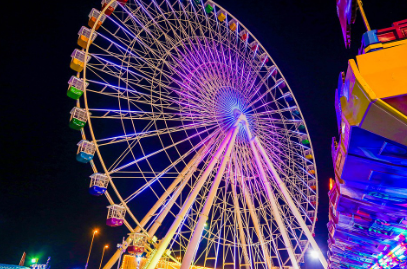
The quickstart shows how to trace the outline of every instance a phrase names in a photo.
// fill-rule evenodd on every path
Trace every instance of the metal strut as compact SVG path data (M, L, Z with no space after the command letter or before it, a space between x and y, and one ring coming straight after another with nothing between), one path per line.
M243 227L243 223L239 208L240 208L236 189L237 180L236 182L235 177L232 167L230 170L230 178L232 185L231 187L233 192L233 201L235 214L237 219L239 232L240 242L242 246L242 250L245 263L245 267L246 269L250 269L251 263L249 253L248 246L246 242L245 233Z
M249 211L249 213L253 222L254 229L259 241L264 257L266 264L268 269L270 269L274 268L266 243L264 241L264 237L260 227L260 222L256 213L256 209L255 208L247 187L242 175L238 169L238 173L237 177L240 178L240 184L241 184L245 199L247 207Z
M178 184L182 181L187 182L192 175L198 165L201 161L206 152L210 147L212 143L209 141L208 145L203 146L188 163L186 166L177 177L155 204L140 222L140 226L137 226L134 230L135 234L141 231L141 230L148 222L154 215L168 197L174 190ZM132 240L132 236L129 236L124 243L121 248L117 250L103 268L104 269L111 269L118 260L121 255L121 253L125 251ZM176 194L180 194L184 185L186 184L180 183L182 184L178 189ZM148 232L149 235L153 236L156 230L157 229L150 229ZM164 211L171 208L172 205L170 201L166 206L166 208ZM179 196L171 198L174 200ZM163 215L167 215L162 212L160 216ZM157 220L153 225L157 223Z
M154 269L170 243L178 228L184 219L186 215L190 209L201 189L218 161L220 157L231 137L234 130L233 129L228 132L226 136L220 145L217 151L198 181L186 200L181 209L170 228L167 232L165 236L162 240L151 258L144 268L145 269Z
M236 126L233 129L232 137L231 137L227 146L226 151L219 167L211 188L199 217L197 224L195 225L195 229L191 239L189 243L181 265L180 269L189 269L193 259L198 248L204 227L211 209L220 183L227 165L230 159L230 155L234 145L237 133L240 127Z
M292 265L295 269L300 269L300 268L297 262L291 242L281 216L278 205L269 181L268 180L265 172L253 138L246 119L246 123L245 125L248 137L253 154L256 162L260 177L266 189L267 198L269 199L272 208L272 212L273 216L277 223L279 229L283 238L284 243L287 249Z
M324 268L326 269L328 266L325 258L317 244L314 237L313 237L306 224L294 202L292 199L290 194L286 186L280 177L275 169L273 164L269 158L265 150L261 144L256 136L253 140L255 145L256 145L265 161L268 168L271 172L276 183L276 184L282 193L291 210L311 244L314 251L317 251L319 259Z

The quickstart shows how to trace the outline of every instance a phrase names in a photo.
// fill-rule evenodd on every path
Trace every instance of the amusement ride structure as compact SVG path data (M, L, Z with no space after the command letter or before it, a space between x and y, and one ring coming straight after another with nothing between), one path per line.
M78 73L69 80L68 96L77 102L71 111L70 127L81 132L82 138L78 145L77 161L90 164L94 172L90 177L90 194L103 195L108 199L107 226L127 226L130 235L103 268L108 269L118 262L123 251L140 258L139 268L259 268L299 268L308 246L317 252L322 265L327 269L327 264L313 237L318 205L317 175L311 142L304 119L292 92L277 66L262 45L241 22L214 1L188 0L103 0L101 10L94 9L90 12L88 25L81 28L78 34L78 47L72 54L71 68Z
M347 71L340 74L335 102L340 141L332 140L332 155L335 173L335 181L331 182L330 198L328 254L330 268L376 269L393 268L407 268L407 134L407 20L394 22L392 27L378 30L372 30L367 20L360 0L337 0L337 8L346 48L350 46L351 36L351 26L355 21L357 11L359 9L368 31L362 37L362 45L355 60L349 60Z

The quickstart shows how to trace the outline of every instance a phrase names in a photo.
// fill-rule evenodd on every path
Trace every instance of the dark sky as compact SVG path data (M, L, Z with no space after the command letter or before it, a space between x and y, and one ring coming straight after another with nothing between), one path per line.
M30 257L39 257L44 264L48 256L52 257L53 268L81 268L85 264L93 227L101 228L101 234L97 236L90 263L90 268L97 268L104 243L111 244L106 256L113 253L116 243L128 232L123 228L108 228L105 223L107 201L103 197L99 199L90 196L87 191L91 169L89 165L82 165L75 160L76 144L80 138L78 133L68 128L69 112L74 103L66 97L67 81L73 73L69 68L70 54L76 46L77 33L80 27L87 24L87 16L92 7L100 8L100 2L95 0L70 0L66 1L9 1L2 3L0 20L2 27L0 89L2 93L1 139L0 222L0 263L16 264L25 250ZM269 0L217 0L220 4L235 16L257 37L273 58L290 84L303 112L313 143L318 168L320 199L316 238L322 249L326 253L328 210L327 196L328 180L333 174L330 152L331 137L337 134L334 106L334 93L339 72L347 70L347 58L353 58L360 44L360 37L365 28L359 16L353 30L353 48L345 51L334 0L319 1ZM378 1L365 1L366 14L373 29L389 27L392 22L407 18L407 1L396 0ZM318 262L311 261L305 268L319 268Z

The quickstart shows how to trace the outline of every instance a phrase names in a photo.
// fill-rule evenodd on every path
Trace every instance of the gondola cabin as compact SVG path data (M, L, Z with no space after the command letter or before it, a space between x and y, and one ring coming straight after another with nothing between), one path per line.
M126 213L126 209L125 207L120 205L115 204L107 207L108 209L108 213L107 217L106 224L111 227L117 227L123 225L124 221L125 213Z
M69 85L67 93L67 96L75 100L78 100L83 94L84 89L88 86L88 83L84 83L84 81L78 77L72 76L68 82Z
M254 41L250 43L249 46L252 51L257 51L257 50L259 46L257 41Z
M226 12L222 10L220 10L219 12L218 10L217 17L220 22L223 22L226 18Z
M292 96L292 93L291 92L287 92L283 94L282 98L286 99L285 100L285 101L290 102L292 102L294 100Z
M133 255L138 256L142 255L145 251L145 246L147 242L147 237L145 234L139 233L132 233L128 235L132 238L132 241L128 247L127 249L128 253L132 254Z
M93 28L96 23L95 30L97 31L106 19L106 15L104 14L103 13L96 25L97 18L100 16L100 11L94 8L93 8L89 14L89 18L88 25L89 27Z
M204 6L205 6L205 11L208 15L209 14L214 10L214 5L213 3L208 1L209 2L206 2Z
M315 216L315 211L307 211L307 214L309 218L311 221L312 222L315 220L313 219L317 220L317 218Z
M272 65L274 66L271 66L267 67L268 72L269 74L269 76L271 76L275 78L278 72L277 68L275 67L277 66Z
M303 145L309 145L310 143L309 139L307 134L304 134L300 136L300 140Z
M315 175L316 172L315 171L314 165L308 165L307 168L307 172L312 175Z
M317 189L316 180L317 179L312 179L308 181L308 185L310 188L311 189L315 191Z
M296 126L298 131L302 132L305 131L305 126L303 121L298 121L297 123L296 121Z
M82 72L84 68L85 62L85 53L86 52L75 49L71 55L71 59L70 68L75 71L78 72ZM92 56L88 55L86 61L87 63L90 59L91 57Z
M91 179L90 182L89 192L90 194L95 196L99 196L105 193L107 189L109 181L109 179L106 175L99 173L95 173L90 176Z
M103 12L108 16L109 16L113 13L116 8L118 4L117 2L114 2L109 5L110 0L102 0L101 5L102 3L102 10L107 9Z
M314 206L316 206L317 202L316 195L311 195L309 198L310 203Z
M241 30L243 31L240 31L239 35L241 40L244 42L248 40L249 36L249 33L245 30Z
M232 19L229 23L229 29L232 31L236 31L237 29L237 24L236 20Z
M95 144L92 142L86 140L82 140L77 144L78 148L76 157L77 161L78 161L82 163L87 163L93 159L96 149Z
M90 46L95 39L97 35L95 32L94 32L91 37L91 29L87 28L88 27L82 26L78 33L78 37L77 44L83 48L86 49L88 42Z
M277 88L278 87L281 89L286 87L286 81L282 78L280 78L280 79L276 81ZM267 57L266 59L268 59Z
M266 64L269 60L268 57L269 56L265 53L264 53L260 55L259 58L262 65Z
M74 107L70 112L71 115L70 120L69 127L73 129L78 130L82 129L85 125L87 121L87 113L85 109L77 108L79 107Z
M127 0L118 0L116 1L123 5L124 5L129 1Z
M307 149L309 150L304 150L304 155L307 160L312 160L313 158L313 157L311 149Z

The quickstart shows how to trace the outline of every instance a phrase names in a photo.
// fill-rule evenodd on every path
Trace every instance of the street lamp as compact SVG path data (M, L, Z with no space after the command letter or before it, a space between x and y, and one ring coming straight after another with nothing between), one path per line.
M105 251L108 247L108 245L105 245L102 252L101 262L100 263L99 269L101 268L102 264Z
M90 256L93 244L94 238L96 233L98 233L98 230L94 230L90 246L88 255L87 260L85 267L85 269L87 269Z

